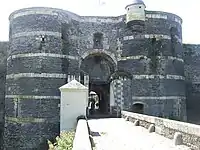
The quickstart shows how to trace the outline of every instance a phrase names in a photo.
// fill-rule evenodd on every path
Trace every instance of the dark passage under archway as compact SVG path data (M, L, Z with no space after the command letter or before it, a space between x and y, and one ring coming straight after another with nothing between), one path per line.
M131 110L132 108L132 112L137 113L143 114L144 112L144 105L140 103L137 103L133 105L132 106Z
M93 91L97 94L99 98L98 109L96 109L92 115L93 116L89 115L90 117L109 116L110 114L110 85L109 78L112 73L113 75L114 69L115 71L112 59L108 55L101 53L95 53L87 56L82 62L80 68L81 66L81 70L82 70L88 74L89 74L89 91Z
M99 108L96 112L97 114L101 113L99 114L108 114L109 112L110 104L109 97L110 91L109 92L110 88L110 87L109 83L100 83L100 84L93 82L92 81L89 85L90 92L91 91L95 91L97 93L99 100L98 104Z

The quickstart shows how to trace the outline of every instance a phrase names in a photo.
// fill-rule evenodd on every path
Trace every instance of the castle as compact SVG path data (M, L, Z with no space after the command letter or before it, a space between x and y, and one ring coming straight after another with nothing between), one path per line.
M134 2L126 7L127 14L115 17L100 17L80 16L70 12L58 9L50 8L27 8L15 11L9 17L10 24L9 35L9 42L0 42L0 120L1 138L5 149L45 149L43 146L47 139L51 139L59 134L59 126L60 96L59 87L74 79L89 87L89 91L94 91L99 95L100 103L100 112L108 114L115 112L116 107L123 110L142 113L150 115L180 120L198 124L200 120L197 115L200 111L198 107L200 95L200 56L199 58L200 45L182 44L182 19L177 15L170 13L158 11L147 11L143 0L134 0Z

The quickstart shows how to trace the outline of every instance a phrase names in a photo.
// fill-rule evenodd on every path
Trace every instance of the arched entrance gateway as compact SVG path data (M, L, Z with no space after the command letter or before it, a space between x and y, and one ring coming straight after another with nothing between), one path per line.
M110 56L105 53L99 52L94 52L96 53L91 53L82 57L82 61L80 64L80 70L85 73L89 75L89 93L92 91L96 93L98 97L98 103L97 101L98 108L99 109L95 110L94 116L104 116L109 114L110 110L110 83L109 79L112 73L113 74L114 73L116 68L116 64L114 60Z

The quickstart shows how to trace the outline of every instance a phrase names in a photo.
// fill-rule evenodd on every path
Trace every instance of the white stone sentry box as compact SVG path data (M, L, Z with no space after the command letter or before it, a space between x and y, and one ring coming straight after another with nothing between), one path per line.
M72 80L72 81L67 84L66 84L59 88L61 92L60 112L60 131L69 131L73 129L75 129L77 121L77 117L81 115L86 115L86 109L88 101L88 88L83 85L77 81L76 80Z

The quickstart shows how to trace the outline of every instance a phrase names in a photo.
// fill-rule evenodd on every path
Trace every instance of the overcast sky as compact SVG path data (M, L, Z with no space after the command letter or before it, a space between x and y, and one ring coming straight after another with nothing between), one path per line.
M1 4L0 9L1 25L0 32L0 41L4 41L8 40L8 29L9 25L8 18L10 13L18 9L29 7L33 7L37 6L42 7L50 7L59 8L73 12L80 15L85 15L90 16L94 15L103 16L110 16L114 15L115 16L125 14L125 10L124 7L128 4L130 4L132 0L100 0L103 5L99 5L99 0L15 0L6 0ZM191 43L200 44L200 0L144 0L148 10L152 10L165 11L177 14L183 19L183 43Z

